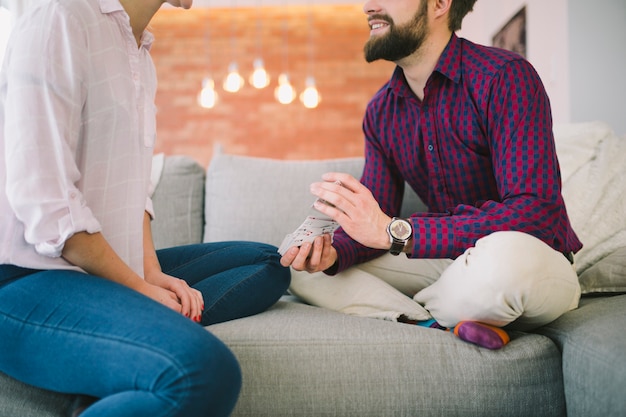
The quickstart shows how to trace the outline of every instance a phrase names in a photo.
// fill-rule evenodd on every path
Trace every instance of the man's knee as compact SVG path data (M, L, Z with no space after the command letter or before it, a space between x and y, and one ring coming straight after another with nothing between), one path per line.
M552 320L569 309L579 290L576 274L568 260L560 253L533 236L519 232L508 231L494 233L477 241L476 245L457 258L436 283L417 294L415 298L417 302L423 303L435 318L450 326L461 320L476 320L499 326L503 326L516 321L520 324L527 318L525 325L537 326Z

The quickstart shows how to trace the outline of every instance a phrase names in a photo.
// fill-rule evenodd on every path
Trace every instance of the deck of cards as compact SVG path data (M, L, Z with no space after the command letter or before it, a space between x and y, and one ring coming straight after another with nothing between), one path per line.
M315 213L306 217L302 224L292 233L285 236L278 250L281 255L284 255L287 250L294 246L300 247L305 242L313 242L317 236L320 236L324 234L330 234L332 239L334 232L340 225L334 220L315 210L313 210ZM317 200L334 207L331 203L319 199Z
M297 229L292 233L286 235L277 251L282 255L290 248L294 246L300 246L305 242L313 242L316 237L325 234L330 234L332 239L333 232L340 226L337 222L321 214L317 215L309 215Z

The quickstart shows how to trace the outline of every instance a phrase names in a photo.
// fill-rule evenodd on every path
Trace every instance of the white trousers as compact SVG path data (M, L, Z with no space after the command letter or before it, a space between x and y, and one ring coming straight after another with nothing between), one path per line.
M527 330L547 324L569 310L577 308L580 297L580 287L575 269L562 253L556 251L535 237L521 232L506 231L494 233L478 240L475 246L468 249L454 261L450 259L410 259L403 255L395 256L388 254L368 262L354 266L334 276L318 273L312 274L293 270L290 292L310 304L350 314L396 321L401 316L415 320L436 319L442 326L451 327L464 320L478 321L500 327Z

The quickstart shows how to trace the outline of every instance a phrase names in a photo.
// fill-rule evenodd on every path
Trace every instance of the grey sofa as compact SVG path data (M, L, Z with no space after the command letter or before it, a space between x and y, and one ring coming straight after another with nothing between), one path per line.
M243 388L234 416L372 416L596 416L626 416L626 246L612 241L599 256L594 252L605 239L580 255L585 268L579 273L584 294L580 307L533 333L512 333L512 341L500 351L489 351L464 342L446 332L380 320L349 316L304 304L288 293L268 311L256 316L207 327L228 344L239 359L243 374ZM205 241L244 239L268 242L278 246L284 235L300 225L312 201L307 185L326 171L339 170L359 176L363 161L360 157L317 161L284 161L228 155L217 149L207 172L189 157L177 156L155 159L155 180L159 181L153 197L157 216L153 224L156 245L160 247ZM0 373L0 417L62 416L73 396L54 393L27 386ZM402 214L424 208L417 197L407 190ZM584 125L563 133L568 136L599 127ZM626 228L626 211L611 229ZM566 170L575 165L565 154L562 161ZM564 173L567 182L581 170L579 165L576 172ZM619 189L612 189L624 199L625 181Z

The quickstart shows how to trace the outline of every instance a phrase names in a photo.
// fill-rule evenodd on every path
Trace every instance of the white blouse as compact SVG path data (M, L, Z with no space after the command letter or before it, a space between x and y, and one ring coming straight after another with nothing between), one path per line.
M0 80L0 263L39 269L77 269L60 257L65 241L77 232L101 232L117 253L135 271L143 277L143 217L146 210L153 216L151 202L148 194L153 147L156 134L155 109L156 73L149 52L154 37L145 31L139 49L133 35L128 17L118 0L51 0L32 9L18 21L9 42Z

